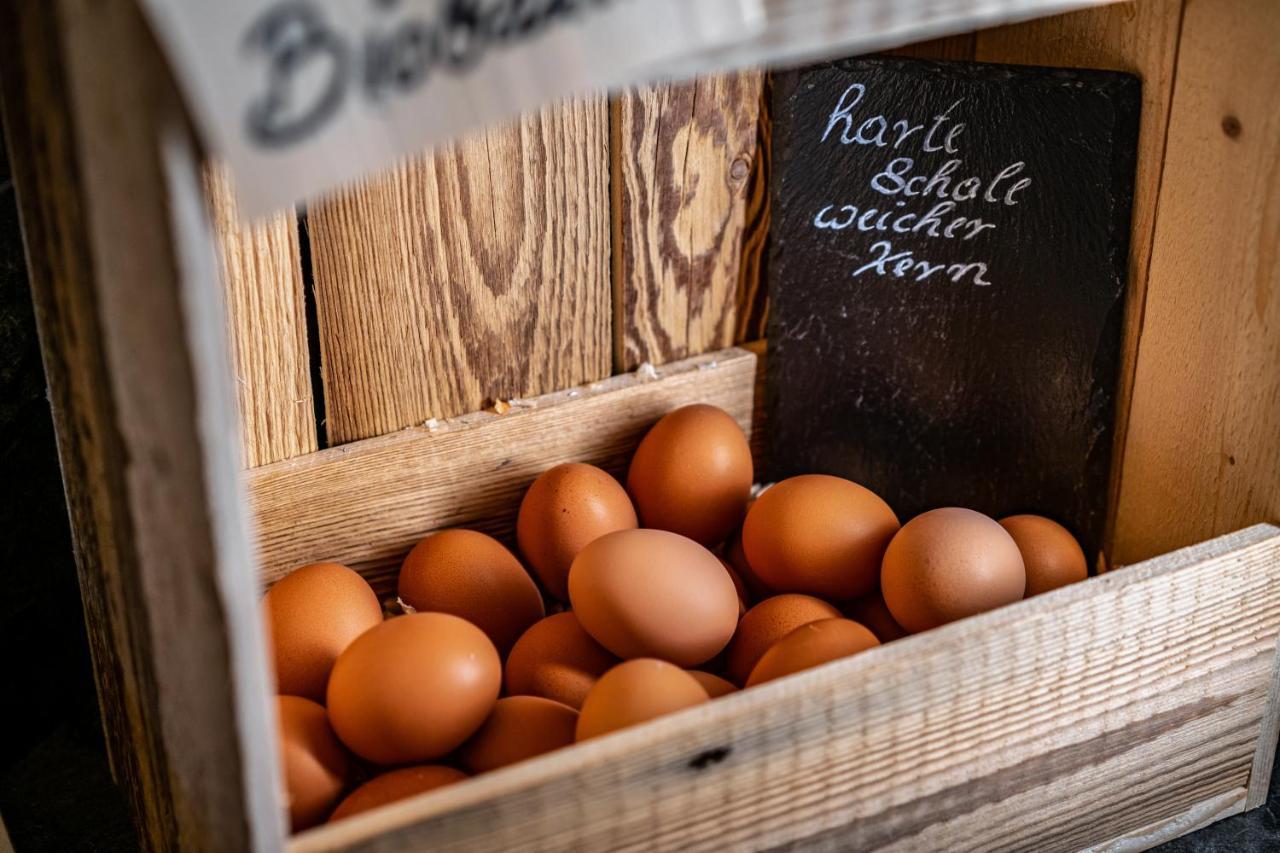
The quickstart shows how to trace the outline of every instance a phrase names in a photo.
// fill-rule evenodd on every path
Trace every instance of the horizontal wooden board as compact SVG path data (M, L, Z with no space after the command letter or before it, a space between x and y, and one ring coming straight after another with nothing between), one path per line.
M1144 834L1154 841L1169 837L1169 825L1192 827L1241 807L1256 751L1264 731L1280 624L1280 528L1262 525L728 697L699 707L300 836L290 846L297 853L341 848L358 850L757 849L785 846L836 850L1074 850Z
M252 504L257 517L263 580L269 584L297 565L318 560L335 560L361 571L382 594L391 590L400 559L417 540L432 530L465 524L503 538L511 533L522 492L539 473L561 462L586 461L620 474L644 431L669 409L696 402L712 403L728 411L746 430L751 426L756 372L756 355L739 349L729 349L667 365L654 372L625 374L570 390L517 401L505 415L482 412L336 448L255 470L247 475Z

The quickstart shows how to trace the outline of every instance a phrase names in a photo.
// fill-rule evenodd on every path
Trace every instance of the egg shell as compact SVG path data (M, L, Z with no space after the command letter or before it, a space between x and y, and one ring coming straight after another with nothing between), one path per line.
M330 672L337 658L353 640L383 620L382 608L374 591L364 579L350 568L334 563L316 563L296 569L274 584L263 598L262 609L270 641L278 693L299 696L323 702Z
M678 533L709 547L719 544L729 536L745 515L753 479L753 464L748 440L737 422L721 408L698 403L669 412L652 427L638 446L628 471L627 486L643 526Z
M1023 514L1006 517L998 522L1012 536L1023 558L1027 584L1024 597L1029 597L1087 579L1088 571L1086 558L1078 542L1066 528L1052 520L1038 515Z
M501 654L505 655L523 632L545 615L543 600L534 581L512 553L495 539L477 531L462 529L450 529L427 536L412 549L404 561L399 575L398 592L401 600L418 612L434 611L453 614L467 620L485 632Z
M844 605L842 609L847 618L864 625L871 630L882 644L908 636L908 632L894 620L883 598L882 592L878 588L872 592Z
M688 670L689 674L701 685L711 699L715 699L738 691L738 687L729 681L714 674L698 670Z
M602 676L588 695L580 712L576 732L576 740L580 741L612 732L709 701L708 693L693 676L678 667L661 660L642 658L621 663Z
M626 491L620 483L606 472L594 466L580 463L568 463L553 467L538 477L526 492L519 508L516 531L519 549L549 594L561 600L567 600L567 578L572 561L583 547L606 533L638 527L637 514Z
M726 559L720 557L720 562L724 567L734 585L738 597L739 605L739 617L743 616L748 608L749 593L744 582L735 569Z
M572 612L564 612L547 617L530 627L515 644L507 658L504 673L505 690L508 695L534 695L557 701L575 709L580 708L588 692L601 675L621 661L588 635Z
M842 618L834 618L812 622L796 629L769 648L753 669L746 683L746 687L751 687L858 653L879 645L879 641L869 629L854 621Z
M748 593L747 599L749 608L751 604L776 594L759 577L751 567L746 557L742 542L742 527L739 526L727 542L723 551L725 558L735 570L743 583Z
M810 595L792 593L773 596L758 603L743 616L727 651L726 670L731 680L740 685L744 684L761 656L775 643L797 628L814 621L841 616L836 607Z
M392 618L359 637L339 658L332 672L328 692L329 719L340 739L358 756L379 764L424 763L448 754L474 733L490 713L501 687L501 663L494 645L480 629L459 617L442 613L420 613Z
M827 475L803 475L787 479L766 490L751 507L744 525L743 544L749 565L765 584L776 591L807 593L831 601L847 600L867 593L876 586L880 562L888 544L900 526L892 509L875 493L851 481Z
M577 710L556 701L536 696L511 696L499 699L485 723L458 752L459 762L472 773L487 772L568 746L575 742L575 732L579 714Z
M410 797L467 779L466 774L454 768L441 765L420 765L393 770L374 777L354 790L342 801L329 818L331 823Z
M294 696L277 696L278 745L285 784L291 828L295 832L321 823L342 794L350 769L350 759L330 727L325 708L312 700Z
M582 550L572 565L569 580L570 599L580 624L597 642L622 659L656 657L683 667L694 667L717 655L728 643L738 623L739 599L734 585L719 558L694 541L668 531L642 529L613 532L598 539Z
M944 508L928 511L906 523L885 552L881 577L882 594L893 618L908 632L916 633L1021 600L1025 589L1026 577L1021 555L1012 537L996 521L976 511L960 508Z

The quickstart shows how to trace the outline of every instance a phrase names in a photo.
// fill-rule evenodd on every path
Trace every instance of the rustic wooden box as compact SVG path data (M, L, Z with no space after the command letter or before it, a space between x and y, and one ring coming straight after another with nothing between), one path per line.
M1126 354L1105 569L1126 566L1075 586L289 840L283 830L257 600L263 583L320 554L357 566L384 592L409 544L436 527L470 523L502 536L525 485L548 465L577 458L617 468L648 425L673 406L697 400L722 405L760 442L761 246L766 229L767 115L759 115L761 75L742 73L563 104L412 163L365 186L251 229L237 222L221 175L208 167L150 35L127 0L0 2L0 76L77 549L84 602L114 771L131 797L147 847L157 849L729 849L797 846L827 849L1141 849L1264 802L1277 738L1280 541L1280 515L1280 135L1273 98L1280 81L1280 9L1268 0L1142 0L909 47L913 55L1123 69L1144 77L1144 106L1131 255Z

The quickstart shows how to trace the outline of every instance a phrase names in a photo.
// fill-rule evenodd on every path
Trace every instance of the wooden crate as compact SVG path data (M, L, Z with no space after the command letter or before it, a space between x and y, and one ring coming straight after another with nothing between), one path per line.
M318 553L354 564L385 592L398 556L436 527L469 523L503 536L523 488L545 466L576 458L618 468L648 423L683 401L716 402L760 439L761 247L766 229L767 115L760 114L761 75L746 72L549 107L315 205L248 229L237 221L224 176L208 166L151 37L129 0L0 1L0 74L92 647L114 772L131 798L147 847L222 850L627 848L1141 849L1264 801L1276 742L1280 548L1280 521L1280 181L1280 129L1272 101L1280 79L1280 9L1268 0L1144 0L906 47L912 55L1124 69L1145 79L1124 366L1106 553L1118 572L287 841L283 832L258 603L261 584ZM482 223L469 198L489 198Z

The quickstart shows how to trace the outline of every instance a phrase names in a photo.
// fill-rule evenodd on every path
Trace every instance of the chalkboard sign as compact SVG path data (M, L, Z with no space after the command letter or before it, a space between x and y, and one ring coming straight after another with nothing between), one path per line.
M931 507L960 504L999 517L1014 512L1045 513L1070 527L1090 555L1099 549L1107 504L1140 100L1140 81L1120 73L890 59L859 58L775 76L768 385L770 435L769 478L819 471L851 478L880 493L904 520Z

